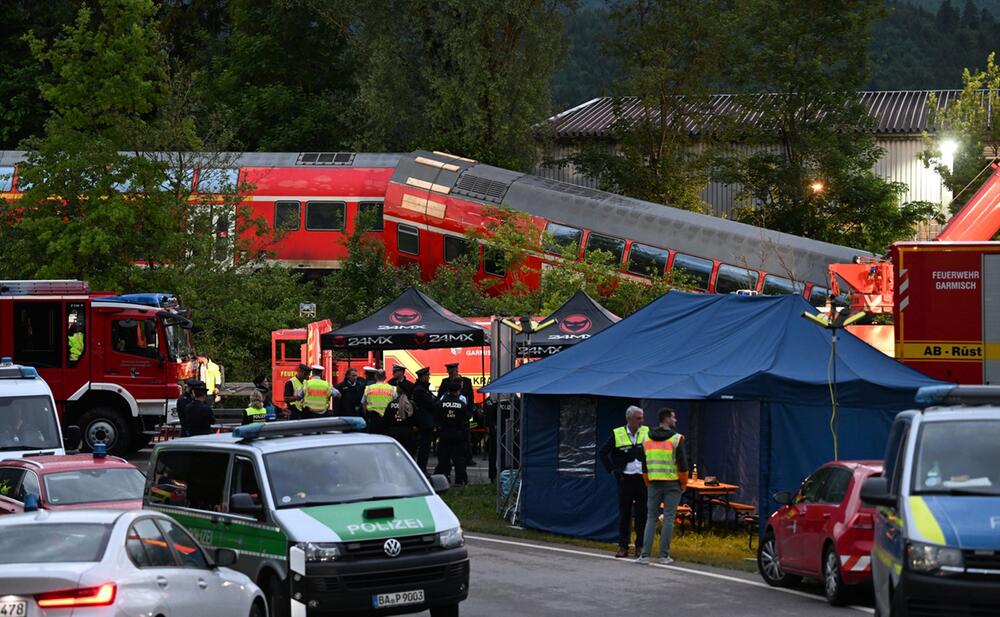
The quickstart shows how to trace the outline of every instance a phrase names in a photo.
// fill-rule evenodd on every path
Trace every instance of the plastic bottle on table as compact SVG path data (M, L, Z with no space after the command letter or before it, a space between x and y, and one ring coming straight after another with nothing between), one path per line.
M697 480L698 478L698 468L696 463L695 465L694 463L692 472L691 477L692 480Z

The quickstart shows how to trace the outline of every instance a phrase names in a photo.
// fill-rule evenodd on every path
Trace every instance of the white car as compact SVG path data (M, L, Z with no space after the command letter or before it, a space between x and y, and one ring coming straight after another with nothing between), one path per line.
M164 515L149 511L76 510L51 512L41 511L0 517L0 617L109 617L170 616L187 617L267 617L265 599L259 588L244 575L225 567L236 562L237 552L218 548L210 556L179 523Z

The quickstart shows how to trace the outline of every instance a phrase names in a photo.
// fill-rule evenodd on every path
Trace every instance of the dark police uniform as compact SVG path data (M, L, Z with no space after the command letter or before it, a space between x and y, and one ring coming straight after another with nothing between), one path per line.
M185 412L185 418L182 422L182 432L189 436L211 434L212 430L212 426L215 422L214 414L211 407L205 402L196 399L187 405Z
M364 415L362 409L362 402L367 381L357 377L353 385L346 379L335 386L340 393L340 397L336 405L336 416L352 416L361 417Z
M397 395L387 406L380 427L385 434L393 438L403 446L412 457L416 458L417 453L416 442L413 424L413 419L404 417L400 411L399 396L404 390L408 397L412 392L412 387L405 386L397 390Z
M599 458L607 471L614 474L618 485L619 524L618 557L625 557L630 543L631 532L630 528L633 521L636 533L636 555L641 554L647 515L647 489L641 471L646 459L644 448L644 443L648 437L649 429L645 425L640 426L634 436L629 433L627 426L615 428L609 439L599 451Z
M468 431L469 423L472 413L472 406L467 402L463 402L460 396L448 392L441 400L438 415L438 424L440 429L437 453L439 461L433 473L449 476L453 465L455 469L455 484L466 484L468 480L466 469L466 448L468 441Z
M428 464L436 416L441 402L431 393L429 383L418 381L413 387L412 399L414 406L414 425L417 430L417 463L426 474ZM421 369L417 374L422 374L427 369Z

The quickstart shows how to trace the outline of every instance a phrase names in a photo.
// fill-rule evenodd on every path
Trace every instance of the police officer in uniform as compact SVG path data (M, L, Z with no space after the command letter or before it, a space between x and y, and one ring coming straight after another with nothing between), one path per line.
M295 374L285 383L283 391L283 397L288 410L288 414L291 419L302 419L302 404L301 400L303 387L304 383L308 378L310 367L304 363L299 365Z
M443 378L439 384L437 391L439 398L443 398L447 392L446 383L453 380L459 380L461 384L460 394L465 397L466 402L470 404L474 404L474 393L472 379L460 375L458 370L459 362L453 362L444 365L447 371L447 377Z
M627 558L631 535L631 523L634 518L636 538L635 556L638 557L642 552L645 528L647 524L647 491L643 476L643 465L645 461L644 443L648 439L649 429L643 423L644 416L642 408L631 406L626 409L626 425L615 428L612 435L600 450L599 455L603 465L607 471L614 474L618 486L619 528L618 549L615 558Z
M193 387L197 384L202 383L197 378L189 378L183 383L181 396L177 399L176 409L181 428L181 436L187 436L185 432L185 419L186 409L195 399L193 391Z
M417 431L417 464L426 473L429 459L435 421L441 402L430 392L430 367L423 367L416 372L418 380L413 386L414 424Z
M316 365L311 368L312 375L308 381L303 384L302 397L303 415L307 418L324 417L330 415L330 404L331 398L339 398L339 392L334 388L322 377L323 369L322 365Z
M395 389L395 396L387 406L383 418L383 425L386 435L392 437L402 445L412 457L416 458L417 454L416 443L416 435L413 423L413 418L405 413L401 404L402 400L410 400L413 388L412 382L404 380ZM409 401L407 405L412 411Z
M208 393L206 385L199 380L193 387L195 399L187 405L182 423L182 433L189 436L203 435L212 433L212 426L215 422L214 414L211 407L206 401Z
M265 422L267 411L263 399L263 393L256 389L251 392L248 405L244 412L242 423L244 425L259 422Z
M388 406L396 397L396 388L386 383L384 370L377 370L373 378L373 382L366 386L362 402L364 416L368 425L369 432L374 433L385 434L385 413Z
M398 388L401 382L406 382L411 384L414 382L410 382L406 378L405 372L406 370L404 366L395 363L392 368L392 378L387 382L391 385Z
M366 384L364 380L358 378L358 373L356 368L348 368L346 377L341 383L337 384L336 389L340 392L340 397L337 404L337 416L350 416L363 417L362 402L365 391Z
M461 396L462 383L458 378L441 383L447 392L440 402L438 413L438 424L440 428L437 452L438 460L434 473L449 476L453 464L455 468L455 484L464 485L468 483L466 468L466 450L470 420L472 416L472 405Z

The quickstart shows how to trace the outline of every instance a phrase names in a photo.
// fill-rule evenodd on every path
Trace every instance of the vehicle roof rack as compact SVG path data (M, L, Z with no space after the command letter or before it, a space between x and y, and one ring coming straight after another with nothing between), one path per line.
M0 295L10 295L55 294L86 294L91 292L88 282L72 279L62 279L58 280L8 280L0 281Z
M915 398L918 404L931 405L977 405L1000 404L1000 386L980 385L949 385L927 386L919 388Z
M334 418L323 418L283 421L268 423L255 423L235 428L232 434L243 442L249 442L260 439L275 438L304 435L312 435L333 432L353 432L362 431L367 427L364 419L357 417L336 417Z

